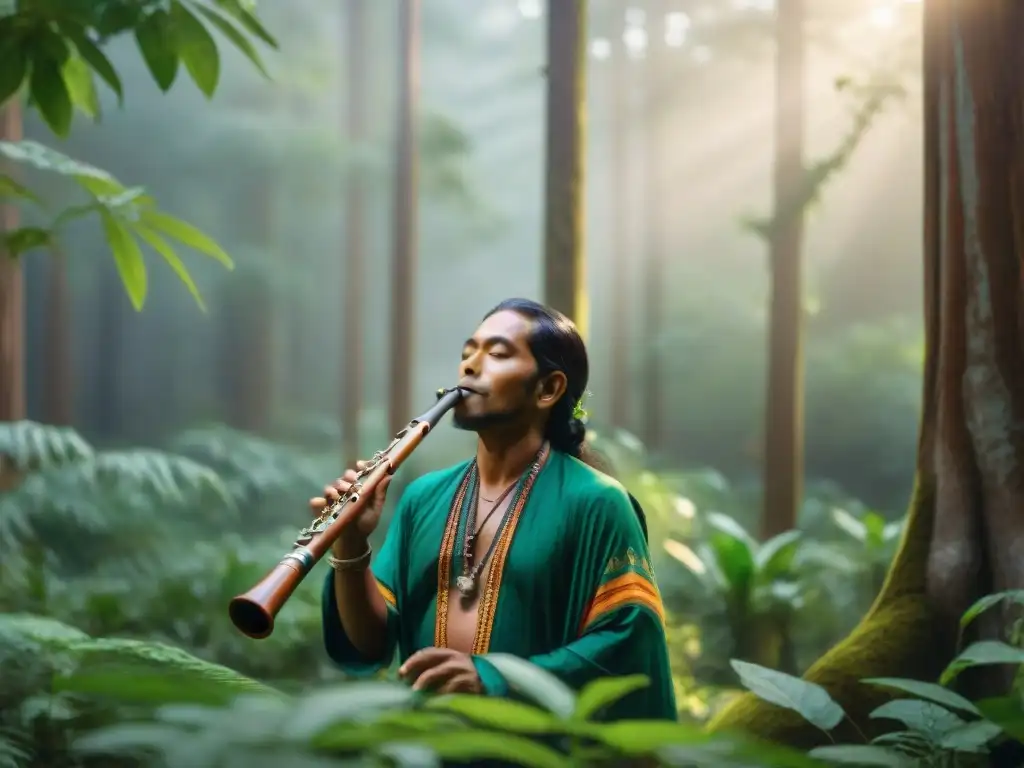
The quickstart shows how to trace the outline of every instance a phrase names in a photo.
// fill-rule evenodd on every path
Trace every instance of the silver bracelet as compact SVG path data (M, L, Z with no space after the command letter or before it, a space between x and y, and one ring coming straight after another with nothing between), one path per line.
M336 571L345 571L362 570L368 565L372 555L372 548L369 544L365 553L355 558L349 559L344 559L338 558L332 555L328 555L327 560L329 566Z

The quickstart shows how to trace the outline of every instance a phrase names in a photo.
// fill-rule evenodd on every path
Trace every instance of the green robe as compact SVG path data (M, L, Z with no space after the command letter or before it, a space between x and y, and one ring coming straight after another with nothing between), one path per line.
M546 669L577 690L598 677L647 674L651 686L629 695L603 715L609 719L677 719L677 713L664 629L664 614L641 524L627 493L616 481L561 452L551 451L518 515L514 513L493 552L489 578L482 584L474 662L487 695L509 696L506 680L483 656L488 652L511 653ZM461 539L449 513L469 463L420 476L405 489L372 569L389 609L389 650L383 663L365 663L345 635L337 611L331 573L327 577L323 598L324 642L330 658L351 676L370 676L388 665L397 649L401 662L423 647L446 647L447 604L460 561L455 554Z

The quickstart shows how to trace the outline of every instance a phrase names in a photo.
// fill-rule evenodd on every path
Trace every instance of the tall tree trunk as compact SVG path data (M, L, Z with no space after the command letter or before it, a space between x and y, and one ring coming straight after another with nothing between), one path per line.
M16 421L26 418L25 379L23 276L19 262L6 253L0 239L0 421ZM7 141L20 141L22 137L21 106L17 98L11 98L0 110L0 138ZM0 234L12 231L20 225L17 207L13 203L0 204Z
M802 494L803 453L802 358L803 299L802 272L803 211L800 201L805 176L803 159L805 109L804 105L805 69L804 0L780 0L777 6L776 63L774 206L769 258L771 281L768 346L768 374L764 434L762 535L765 539L794 527Z
M647 231L642 304L643 310L643 326L644 372L641 378L644 391L642 410L643 438L649 448L657 452L664 448L665 414L663 408L664 369L661 363L661 350L659 342L665 331L664 300L667 261L670 178L669 171L670 166L665 157L671 146L667 133L668 119L665 96L670 64L662 27L668 5L662 0L651 2L653 17L658 21L654 26L648 49L644 123L647 129L646 149L649 196L645 204Z
M419 46L420 0L401 0L399 7L399 54L398 109L393 218L393 253L391 271L391 312L388 415L389 431L396 434L412 416L410 394L412 377L415 371L412 338L416 313L415 308L417 229L417 151L416 130L419 96L419 73L420 59Z
M340 416L343 443L342 456L344 467L352 467L360 456L360 414L362 409L364 368L363 322L365 283L365 181L362 166L352 165L346 171L347 193L346 197L347 209L345 218L346 238L342 283L343 307L343 338L340 358L339 382L342 390ZM368 31L366 20L367 0L348 0L346 26L347 84L347 138L350 145L357 146L366 140L367 80L369 64L365 43Z
M545 219L544 224L544 276L543 293L547 304L572 318L585 336L588 324L586 294L585 256L583 247L584 227L584 183L586 83L586 0L565 0L548 4L547 46Z
M859 679L893 676L932 680L954 652L960 614L976 598L996 590L1024 588L1024 563L1019 554L1024 534L1024 376L1024 229L1021 222L1024 201L1024 90L1024 6L1014 0L977 3L931 0L925 4L924 106L925 198L924 238L926 360L916 486L903 539L878 599L852 634L813 665L804 677L825 686L860 726L873 725L867 713L887 696ZM823 733L777 708L744 695L714 721L712 728L743 728L761 736L803 746L824 742ZM990 668L1003 674L964 676L965 692L977 698L1006 690L1005 670ZM976 624L979 634L998 637L1013 616L993 610L990 625Z
M123 438L124 412L124 369L125 321L130 305L121 281L112 264L106 264L99 284L97 300L97 329L95 341L95 366L96 386L92 419L95 429L106 438Z
M630 416L631 345L630 332L630 291L632 286L629 245L630 195L627 190L629 164L628 157L629 137L631 126L630 72L632 68L625 45L620 42L616 48L617 54L611 63L611 198L609 215L612 232L611 269L610 325L608 336L611 343L609 351L610 378L609 395L609 417L612 425L619 428L628 427Z
M73 353L71 339L71 300L64 254L53 248L48 255L46 280L45 351L45 364L43 379L43 420L49 424L66 426L73 424L74 408L74 380Z

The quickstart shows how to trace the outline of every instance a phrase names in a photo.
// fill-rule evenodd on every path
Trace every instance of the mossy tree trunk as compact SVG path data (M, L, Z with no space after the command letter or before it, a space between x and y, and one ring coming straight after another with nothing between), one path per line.
M546 142L543 295L546 303L572 319L585 335L587 330L586 281L583 243L584 231L584 181L586 84L586 0L568 0L548 5L547 38Z
M394 191L391 280L391 326L390 330L388 420L390 434L396 433L415 415L411 411L411 382L415 368L413 339L415 324L418 178L417 167L417 120L419 100L420 44L420 0L401 0L399 7L399 36L398 99Z
M1024 427L1024 213L1024 47L1024 5L1014 0L927 0L925 4L925 215L924 226L926 350L923 409L915 487L904 538L878 598L858 627L804 675L828 689L865 731L874 725L866 715L886 694L857 682L866 677L895 676L933 680L954 652L959 615L975 598L996 590L1024 588ZM711 729L738 728L801 747L821 743L826 736L789 713L744 695L712 721ZM976 697L1000 692L1006 676L965 676L966 693ZM995 613L991 625L978 627L988 637L1004 632L1007 616ZM857 739L850 729L842 738Z

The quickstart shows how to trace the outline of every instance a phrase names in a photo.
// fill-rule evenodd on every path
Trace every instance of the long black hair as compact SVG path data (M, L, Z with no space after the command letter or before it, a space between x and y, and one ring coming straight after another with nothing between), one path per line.
M566 376L566 391L552 410L546 426L545 436L552 448L576 457L596 469L610 475L614 474L610 463L585 447L586 424L575 415L575 407L586 392L589 376L589 362L585 344L575 324L560 312L528 299L512 298L502 302L488 312L484 319L503 311L513 311L532 321L533 327L527 343L538 367L537 375L542 377L559 370ZM648 538L646 516L637 499L630 493L629 498L640 523L645 542Z

